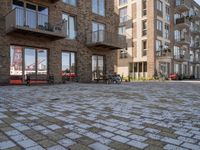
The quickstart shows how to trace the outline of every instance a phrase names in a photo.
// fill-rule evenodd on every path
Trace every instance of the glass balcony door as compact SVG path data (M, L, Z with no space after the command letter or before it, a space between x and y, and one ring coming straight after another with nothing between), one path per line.
M31 28L36 28L37 22L36 9L36 5L30 4L31 3L26 3L26 26L30 27Z
M102 79L105 74L104 73L104 56L93 55L92 58L92 80L98 79Z
M94 22L92 24L92 42L100 42L104 41L105 27L105 25L100 23Z

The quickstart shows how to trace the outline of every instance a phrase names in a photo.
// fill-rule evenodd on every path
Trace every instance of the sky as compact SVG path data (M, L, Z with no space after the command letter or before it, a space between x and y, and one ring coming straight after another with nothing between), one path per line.
M195 0L196 1L200 6L200 0Z

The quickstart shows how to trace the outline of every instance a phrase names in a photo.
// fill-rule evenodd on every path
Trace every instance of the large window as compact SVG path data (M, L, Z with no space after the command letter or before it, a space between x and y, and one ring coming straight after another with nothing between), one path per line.
M163 9L163 3L159 0L157 0L157 10L162 11Z
M126 7L119 9L119 11L120 23L125 22L128 20L127 11L127 7Z
M62 73L66 75L71 74L75 74L76 72L75 53L73 52L62 52Z
M148 1L144 0L142 2L142 16L146 16L147 14L147 2Z
M62 18L66 23L66 26L67 38L71 39L75 39L76 37L76 26L75 17L73 16L68 15L67 13L63 13Z
M47 74L48 63L47 56L47 50L43 49L34 48L15 46L11 46L10 49L10 75L19 75L36 74L36 75L43 74Z
M119 5L121 5L119 6L124 5L128 3L128 0L119 0Z
M77 5L77 0L63 0L63 2L70 5L75 6Z
M126 26L123 26L119 27L118 33L121 35L126 35Z
M163 30L163 22L159 20L157 20L157 30L162 32Z
M105 16L105 0L92 0L92 12L99 15L104 16Z
M158 40L156 40L156 51L162 51L162 41Z
M169 39L170 28L168 24L165 24L165 38L168 39Z
M142 23L142 34L143 36L147 35L147 20L143 20Z
M92 41L95 42L100 42L104 40L105 26L105 25L100 23L94 22L92 24Z

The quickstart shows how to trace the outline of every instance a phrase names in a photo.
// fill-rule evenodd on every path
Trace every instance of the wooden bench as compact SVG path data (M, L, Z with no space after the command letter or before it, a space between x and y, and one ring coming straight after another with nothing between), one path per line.
M54 84L54 76L52 75L42 75L28 74L30 75L26 75L26 85L30 85L29 86L34 83L34 84L38 84L39 82L39 84L43 83Z
M94 82L95 80L98 84L99 82L100 81L104 81L102 82L108 83L108 77L106 76L101 76L98 78L94 79Z

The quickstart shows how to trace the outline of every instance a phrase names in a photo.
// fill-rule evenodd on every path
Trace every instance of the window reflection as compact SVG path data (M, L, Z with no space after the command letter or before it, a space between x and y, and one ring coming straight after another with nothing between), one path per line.
M22 47L15 46L11 46L10 49L10 75L22 75Z

